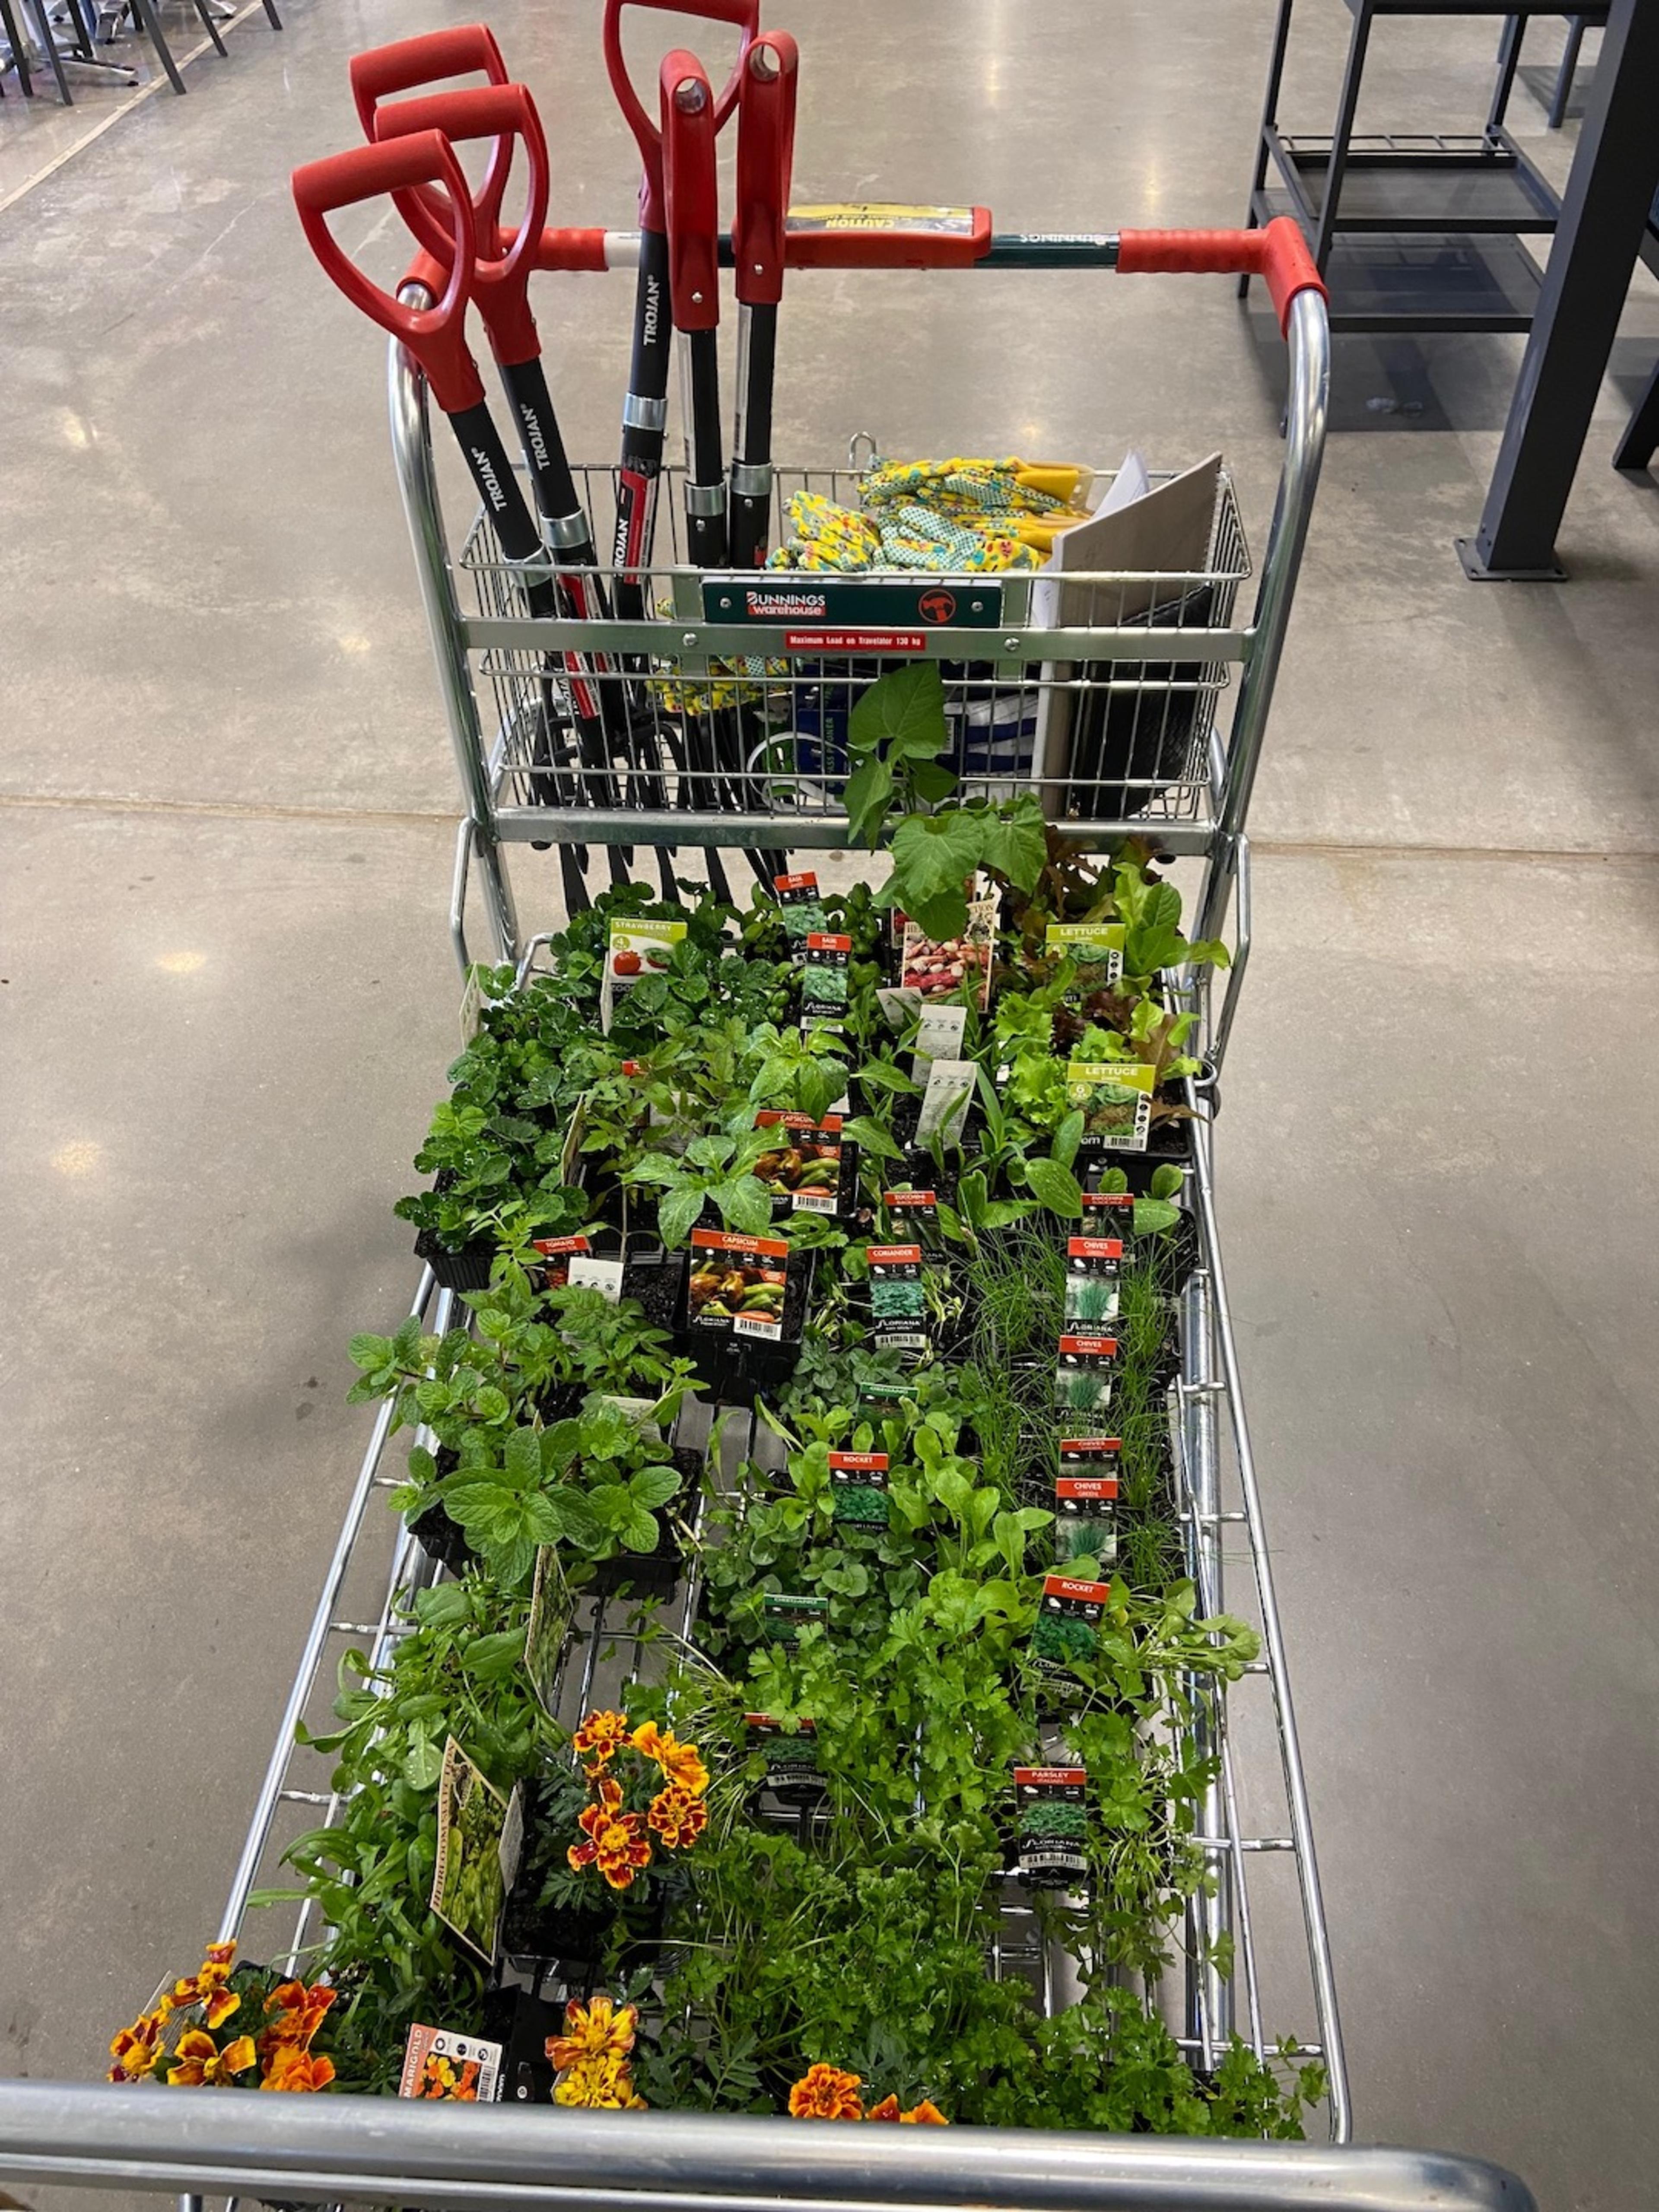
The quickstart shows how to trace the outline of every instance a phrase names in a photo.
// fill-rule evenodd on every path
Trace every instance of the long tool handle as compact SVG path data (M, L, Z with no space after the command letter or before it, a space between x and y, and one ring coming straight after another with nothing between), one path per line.
M772 422L778 305L781 299L786 248L786 222L793 162L799 63L797 43L786 33L766 33L751 42L745 54L739 100L736 204L732 238L739 312L738 411L733 439L729 556L733 568L763 566L767 553L772 506Z

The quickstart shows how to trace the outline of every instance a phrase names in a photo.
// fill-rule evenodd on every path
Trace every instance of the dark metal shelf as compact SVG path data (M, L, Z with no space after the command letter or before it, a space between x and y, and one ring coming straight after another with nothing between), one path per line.
M1326 270L1333 331L1526 331L1536 310L1542 271L1518 239L1510 234L1346 233L1334 239ZM1300 215L1290 192L1267 188L1252 196L1252 222L1261 224L1281 214Z
M1559 203L1553 191L1520 151L1503 139L1394 134L1356 137L1350 143L1334 227L1336 234L1548 234L1555 228ZM1298 218L1311 234L1322 217L1332 148L1330 137L1282 134L1270 125L1263 131L1267 149Z
M1385 15L1437 16L1441 15L1504 17L1513 15L1559 16L1567 12L1562 0L1344 0L1351 14L1365 13L1372 16ZM1604 26L1608 10L1605 5L1573 8L1571 13L1583 14L1592 27Z

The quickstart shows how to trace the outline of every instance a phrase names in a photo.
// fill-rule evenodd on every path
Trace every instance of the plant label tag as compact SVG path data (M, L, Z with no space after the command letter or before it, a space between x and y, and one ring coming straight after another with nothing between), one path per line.
M923 1005L913 1049L911 1075L914 1081L925 1085L931 1063L936 1059L959 1059L963 1048L968 1009L963 1005Z
M764 1593L763 1622L765 1642L793 1650L805 1629L815 1625L827 1630L829 1598L819 1594Z
M902 1031L916 1018L923 1006L921 993L893 987L884 987L878 989L877 997L881 1011L890 1027L896 1031Z
M872 1349L878 1350L925 1351L928 1346L922 1279L922 1248L918 1243L898 1245L868 1247Z
M750 1755L758 1755L765 1765L765 1779L761 1787L783 1802L798 1805L816 1802L824 1796L826 1784L818 1766L814 1721L806 1717L799 1722L795 1733L786 1732L780 1723L769 1715L751 1713L744 1716L746 1749Z
M416 2023L410 2027L398 2093L399 2098L482 2103L495 2101L502 2045L476 2037Z
M849 935L818 931L807 933L805 964L800 970L801 989L800 1029L805 1032L824 1030L837 1033L844 1030L848 1000L852 940Z
M908 1189L884 1191L882 1200L884 1210L894 1218L889 1225L898 1234L910 1233L931 1248L936 1242L939 1222L937 1194L933 1189Z
M541 1272L543 1291L564 1287L569 1280L569 1264L573 1256L591 1255L591 1242L584 1234L568 1237L532 1239L532 1247L545 1262Z
M931 940L914 921L906 921L901 943L900 988L915 990L925 1000L961 997L964 1006L970 1001L982 1012L989 1003L992 959L998 902L994 896L969 902L967 927L961 937L943 944Z
M1094 1216L1098 1228L1103 1234L1120 1235L1129 1233L1133 1229L1134 1199L1133 1194L1126 1191L1086 1191L1081 1194L1085 1219ZM1121 1174L1122 1170L1103 1171Z
M695 1329L721 1332L775 1342L781 1340L783 1308L790 1247L785 1240L696 1229L691 1233L691 1266L687 1285L688 1324Z
M1085 1125L1080 1150L1146 1151L1148 1138L1152 1097L1158 1073L1152 1065L1121 1062L1073 1062L1066 1067L1066 1093L1069 1108L1084 1113Z
M589 1255L573 1255L568 1262L567 1281L571 1287L587 1287L596 1289L610 1304L620 1304L623 1270L623 1259Z
M1088 1413L1103 1410L1109 1403L1117 1363L1118 1344L1114 1338L1091 1334L1066 1334L1060 1338L1056 1358L1055 1401L1057 1410Z
M1055 1563L1063 1571L1075 1572L1085 1559L1103 1568L1115 1565L1117 1548L1118 1460L1121 1442L1114 1437L1062 1439L1059 1448L1060 1472L1055 1486Z
M889 1455L885 1453L830 1451L827 1456L831 1481L831 1511L834 1522L885 1528L888 1523Z
M959 1147L978 1079L976 1064L974 1060L939 1057L929 1064L915 1140L918 1148L928 1146L937 1133L946 1147Z
M1063 1003L1080 1007L1088 999L1109 989L1121 977L1126 935L1126 925L1101 922L1063 923L1050 923L1045 930L1045 951L1056 962L1070 960L1075 968L1073 978L1064 994Z
M550 1719L557 1720L560 1671L572 1610L556 1547L544 1544L538 1547L526 1637L524 1661L526 1674L538 1704Z
M1086 1808L1086 1769L1077 1766L1014 1768L1015 1800L1018 1820L1015 1869L1024 1885L1030 1888L1072 1889L1079 1885L1088 1872L1085 1845L1089 1823Z
M756 1127L777 1132L777 1148L761 1156L750 1171L773 1198L775 1213L800 1211L830 1216L848 1209L848 1176L853 1147L842 1146L841 1115L830 1114L817 1123L807 1115L769 1109L756 1114Z
M1075 1579L1059 1573L1046 1576L1030 1644L1030 1655L1039 1669L1051 1677L1068 1677L1076 1667L1091 1664L1097 1652L1097 1630L1110 1595L1110 1585L1091 1579Z
M493 1961L507 1889L501 1852L507 1820L508 1802L494 1788L452 1735L446 1743L438 1793L439 1834L429 1909L487 1965Z
M1094 1330L1115 1319L1119 1307L1119 1275L1123 1248L1121 1237L1085 1235L1067 1239L1064 1291L1063 1319L1067 1325Z
M631 917L613 919L609 924L606 956L600 1000L601 1033L610 1034L617 1000L641 981L666 972L672 964L672 947L685 939L688 926L685 922Z
M463 1049L468 1048L478 1034L482 1023L483 996L480 969L476 963L468 968L459 1011L459 1020Z
M809 934L824 931L827 919L822 902L817 878L813 872L774 876L773 887L781 911L787 937L792 947L802 946Z

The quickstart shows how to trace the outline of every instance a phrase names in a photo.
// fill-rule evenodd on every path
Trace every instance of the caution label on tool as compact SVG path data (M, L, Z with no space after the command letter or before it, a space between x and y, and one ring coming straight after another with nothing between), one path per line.
M790 207L786 218L787 233L792 236L845 231L898 231L947 236L972 237L976 210L971 207L950 207L882 204L834 204Z
M1003 617L1003 586L997 580L942 582L919 578L914 583L826 576L816 573L787 572L771 575L706 579L702 586L703 616L706 622L750 624L822 625L826 629L905 631L905 649L916 649L922 641L907 634L947 627L987 628L1000 625ZM825 636L807 642L829 644Z

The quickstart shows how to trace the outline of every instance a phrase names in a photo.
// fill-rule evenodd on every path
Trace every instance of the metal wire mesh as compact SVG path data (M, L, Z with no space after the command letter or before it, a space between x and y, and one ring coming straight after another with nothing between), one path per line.
M492 642L477 664L495 702L491 773L498 805L769 816L781 825L840 813L852 763L848 726L860 696L904 652L811 651L786 611L771 615L765 652L710 653L702 629L751 620L756 589L809 603L825 583L896 586L930 599L953 627L984 630L984 654L940 660L948 736L945 758L969 796L1036 788L1055 822L1190 823L1213 817L1225 747L1213 743L1230 665L1244 649L1228 627L1250 561L1231 481L1221 477L1205 567L1188 573L1068 574L1058 587L1024 571L994 576L887 570L850 576L783 570L708 580L684 566L677 471L659 484L657 532L669 540L669 560L632 580L644 594L649 648L624 658L605 622L569 623L561 636L581 652L543 653ZM522 576L502 560L488 518L479 516L461 553L477 614L489 623L523 617ZM775 486L774 543L787 535L789 497L805 489L856 508L860 479L854 470L780 469ZM598 544L609 542L617 507L615 471L590 466L576 472ZM618 572L604 568L563 572L605 610L618 605ZM1057 660L1044 654L1042 631L1058 623L1087 656ZM1159 659L1139 652L1137 630L1162 633ZM772 650L781 623L790 647Z

